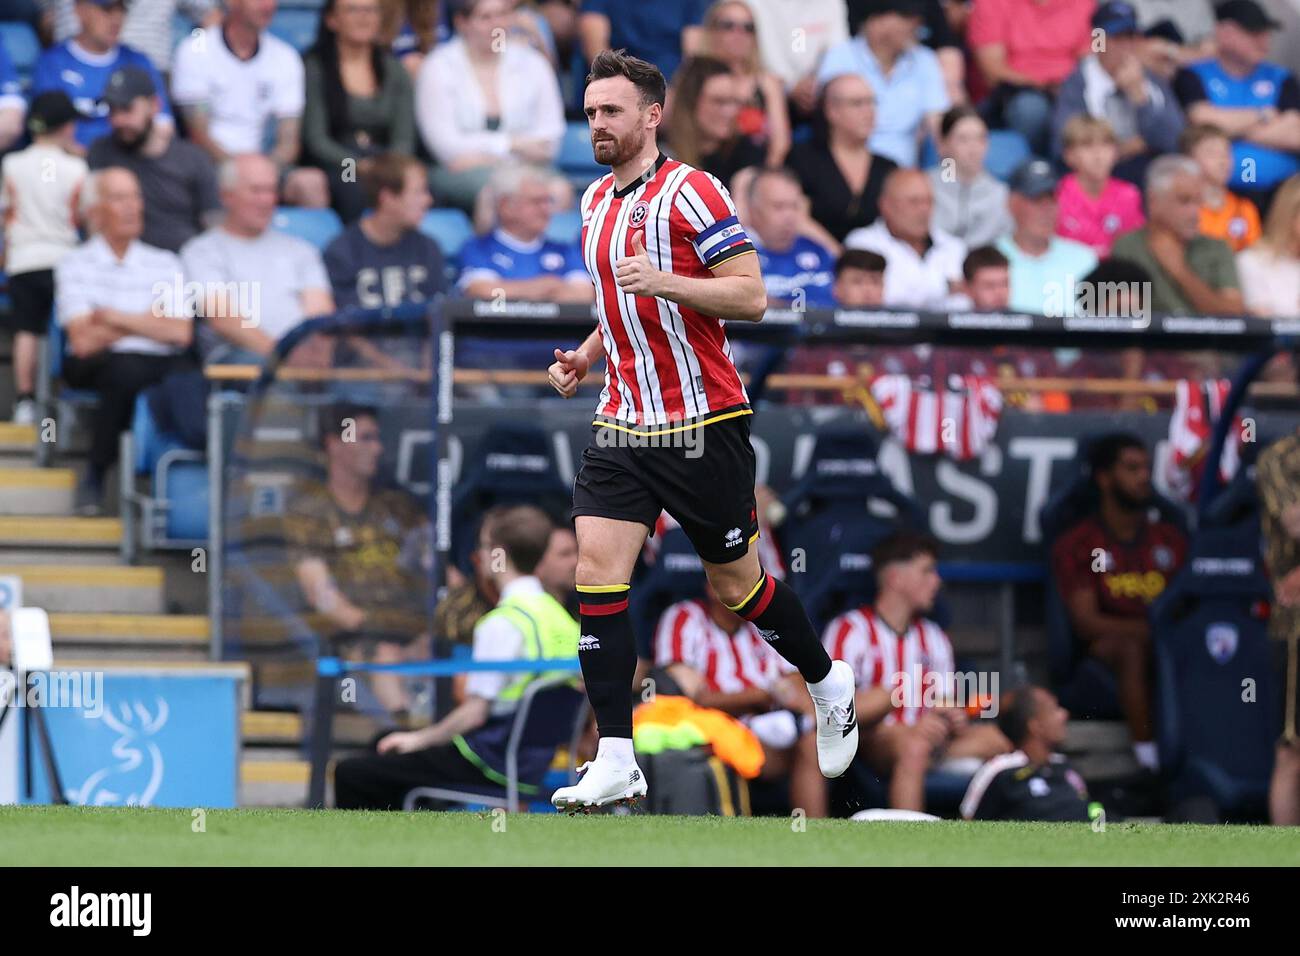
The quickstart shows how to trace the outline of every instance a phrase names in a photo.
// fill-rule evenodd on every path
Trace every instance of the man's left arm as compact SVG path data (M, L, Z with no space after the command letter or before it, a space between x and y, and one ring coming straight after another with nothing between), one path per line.
M634 256L619 260L616 273L620 287L625 291L640 295L656 296L721 319L760 322L766 310L767 296L756 254L751 249L726 260L713 268L711 277L687 277L657 269L651 264L638 233L633 238Z
M433 725L412 732L395 732L387 735L377 743L378 753L408 753L446 744L455 737L475 730L486 722L490 711L490 700L471 694L445 717Z
M1245 137L1248 141L1278 150L1293 151L1300 151L1300 86L1293 75L1288 75L1282 85L1276 109L1276 114L1261 122L1247 133Z

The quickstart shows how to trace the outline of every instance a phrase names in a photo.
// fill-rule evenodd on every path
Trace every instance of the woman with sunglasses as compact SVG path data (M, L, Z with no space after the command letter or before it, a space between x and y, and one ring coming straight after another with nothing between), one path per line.
M764 149L767 166L778 166L783 163L791 142L790 121L781 80L764 68L761 62L755 19L748 5L742 0L720 0L709 8L705 20L705 53L728 64L735 77L734 87L743 104L737 119L738 131Z

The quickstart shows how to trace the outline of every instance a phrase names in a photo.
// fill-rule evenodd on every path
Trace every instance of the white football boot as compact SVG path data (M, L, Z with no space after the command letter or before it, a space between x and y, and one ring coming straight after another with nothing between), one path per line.
M597 757L579 767L578 772L581 776L578 784L557 789L550 798L554 807L571 813L588 812L596 808L621 804L633 805L647 794L647 785L643 774L635 762L616 768L614 759Z
M811 694L816 713L816 739L818 763L823 776L830 778L839 777L845 772L857 753L859 740L859 731L855 711L855 684L853 670L846 662L837 659L832 662L832 673L840 674L840 685L843 689L842 694L832 699L822 700Z

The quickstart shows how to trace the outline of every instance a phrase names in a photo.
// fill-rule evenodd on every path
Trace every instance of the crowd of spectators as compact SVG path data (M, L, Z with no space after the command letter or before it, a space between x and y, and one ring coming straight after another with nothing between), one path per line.
M796 307L978 308L994 299L969 294L988 246L1006 258L1010 310L1069 315L1085 280L1098 266L1148 284L1140 303L1158 312L1300 315L1295 174L1300 170L1300 88L1289 70L1268 58L1275 22L1255 0L1161 2L1001 0L826 0L795 5L768 0L626 4L594 0L323 1L315 39L302 53L270 31L277 1L48 0L35 18L48 43L23 84L0 52L0 123L5 231L20 422L33 419L37 340L58 297L56 261L90 236L77 199L105 170L129 171L144 202L140 247L178 254L153 277L168 284L219 283L258 295L197 296L193 351L203 362L257 360L302 319L344 307L426 301L443 289L474 298L588 302L592 295L578 248L573 188L555 166L569 118L578 119L583 63L606 46L622 47L659 65L670 79L665 150L726 182L760 250L772 304ZM270 227L278 206L334 207L346 229L325 252ZM450 256L418 230L431 205L459 207L481 233ZM178 8L197 24L173 52L165 38Z

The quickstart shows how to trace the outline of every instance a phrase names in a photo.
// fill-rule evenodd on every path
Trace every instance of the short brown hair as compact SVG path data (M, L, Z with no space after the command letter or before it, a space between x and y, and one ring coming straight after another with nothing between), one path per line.
M981 269L990 268L1009 268L1009 260L1002 252L992 245L984 245L970 251L963 262L963 276L967 282L973 281L975 276Z
M628 54L625 49L613 50L607 49L598 54L593 61L586 82L621 76L632 82L637 89L642 108L656 103L663 108L666 96L666 81L662 72L653 64Z
M407 170L412 166L424 167L419 160L408 154L397 152L378 154L364 161L360 178L368 204L372 209L378 206L380 194L384 191L396 194L404 189Z
M1185 155L1190 155L1201 143L1211 139L1220 139L1230 141L1230 137L1221 127L1211 124L1194 124L1187 125L1179 137L1179 150Z
M937 539L926 533L905 529L901 529L890 534L876 545L871 553L872 567L878 576L890 564L910 561L921 555L927 555L938 560L940 545Z
M482 536L492 548L502 548L513 567L522 574L532 574L546 551L554 526L552 521L541 509L531 505L496 506L485 513L481 527Z
M846 249L837 260L834 267L834 275L837 279L844 271L852 269L873 273L884 273L886 268L886 260L879 254L865 249Z
M1076 114L1065 123L1062 132L1063 150L1099 141L1117 144L1118 138L1111 124L1105 119L1085 114Z

